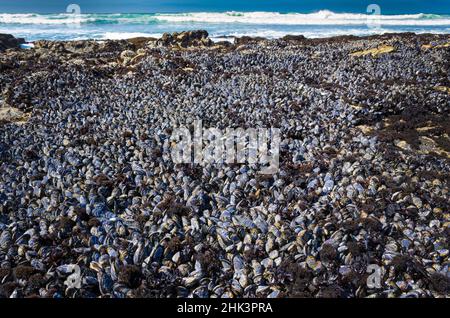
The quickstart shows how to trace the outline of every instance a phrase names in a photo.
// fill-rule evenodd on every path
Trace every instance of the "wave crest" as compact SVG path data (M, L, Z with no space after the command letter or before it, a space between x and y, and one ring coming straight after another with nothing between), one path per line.
M147 14L81 14L79 15L67 13L42 15L38 14L0 14L0 24L39 24L58 25L79 23L84 24L136 24L140 25L160 23L221 23L226 24L233 23L267 25L361 25L367 23L367 20L379 19L380 23L384 25L431 26L443 26L450 25L450 16L427 14L393 15L384 15L376 16L369 14L343 13L336 13L327 10L323 10L313 13L306 14L300 13L256 12L209 12L187 13L167 14L163 13Z

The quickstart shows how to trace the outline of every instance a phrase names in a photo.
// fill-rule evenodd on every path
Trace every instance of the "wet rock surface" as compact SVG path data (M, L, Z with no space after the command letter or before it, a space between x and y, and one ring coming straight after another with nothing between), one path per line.
M8 49L15 49L19 48L21 44L25 43L25 40L22 38L16 38L12 35L8 34L4 34L0 33L0 52L1 52Z
M162 37L162 38L157 40L156 43L158 46L171 47L180 47L184 48L191 47L208 47L213 45L213 42L209 39L207 31L203 30L196 30L194 31L187 31L178 33L176 32L171 34L166 32Z
M192 33L186 41L174 35L155 40L62 43L39 42L34 49L15 51L0 55L0 86L2 104L29 114L29 119L20 125L9 121L0 123L0 297L444 297L449 295L449 124L449 36L409 34L323 39L286 38L278 40L238 41L236 45L203 45L206 34ZM203 127L277 127L281 129L280 168L276 175L259 175L257 165L175 165L170 157L171 145L169 139L172 130L180 125L191 126L196 119L203 119ZM73 264L81 268L79 286L71 286L74 271ZM379 286L373 278L373 268L379 268Z

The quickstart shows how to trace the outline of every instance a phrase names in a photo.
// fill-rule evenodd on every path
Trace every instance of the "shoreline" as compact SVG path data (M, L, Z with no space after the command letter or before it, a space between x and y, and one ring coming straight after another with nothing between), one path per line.
M220 40L211 40L214 44L228 46L228 43L235 46L245 42L277 41L298 42L302 42L305 44L313 44L325 42L332 42L341 41L345 42L362 40L361 41L391 40L394 38L404 39L415 38L420 41L428 41L427 45L432 45L431 41L446 41L450 34L440 33L425 33L403 32L391 32L387 33L360 36L358 35L341 35L326 37L306 37L300 34L296 35L288 34L282 37L276 38L268 38L256 36L226 36L220 37ZM35 43L84 43L95 42L101 44L108 42L156 42L166 35L170 35L170 33L164 33L162 37L133 37L121 39L94 39L72 40L48 40L44 39L28 41L24 38L17 38L19 45L11 48L16 49L33 49ZM189 31L176 32L173 34L183 34L191 32L197 32L201 30L193 30ZM3 35L14 36L8 34Z
M303 38L307 40L331 40L335 38L351 38L365 40L390 37L396 36L401 37L409 37L413 36L420 37L445 37L450 35L450 33L426 33L424 32L418 33L406 31L404 32L392 32L380 33L369 35L356 35L348 34L328 36L310 37L306 37L301 34L289 34L279 37L274 37L248 36L238 36L230 35L220 36L219 38L234 40L242 38L248 38L272 41L282 40L285 38ZM171 34L173 33L162 33L161 37L143 36L137 36L118 39L109 38L99 39L92 38L84 39L59 40L47 39L39 39L31 41L27 41L24 37L25 43L32 43L41 41L58 42L73 42L88 41L86 42L94 41L98 42L107 41L127 41L135 39L146 39L149 41L155 41L159 39L165 34ZM173 32L176 33L184 33L198 30L185 30L187 31Z

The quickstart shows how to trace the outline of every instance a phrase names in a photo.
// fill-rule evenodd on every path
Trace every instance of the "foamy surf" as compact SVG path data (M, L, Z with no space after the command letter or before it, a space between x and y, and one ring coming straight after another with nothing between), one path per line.
M108 32L104 34L99 38L106 40L120 40L134 38L141 37L145 37L158 38L162 36L162 33L152 33L132 32Z
M47 24L51 25L66 24L145 24L175 22L180 23L194 22L203 23L235 23L269 25L273 24L284 25L340 25L365 24L368 19L373 19L373 15L367 14L341 13L336 13L326 10L308 14L296 13L260 12L209 12L166 14L161 13L149 14L74 14L69 13L44 15L36 14L0 14L0 24ZM420 26L443 25L450 25L450 16L427 14L415 14L411 15L380 15L376 17L384 25L415 25Z
M351 25L366 24L368 19L374 19L374 15L364 14L342 14L324 10L316 13L307 14L295 13L288 13L286 14L274 12L247 12L205 13L166 14L157 14L153 17L158 21L175 22L193 22L216 23L238 23L249 24L272 25L276 24L283 25ZM383 25L450 25L450 17L436 15L417 14L413 15L380 15L375 17L380 20Z
M151 37L159 37L165 32L176 32L195 29L204 29L208 31L212 39L221 39L234 36L259 36L269 38L277 38L289 34L301 34L307 37L327 37L339 35L355 35L360 36L390 32L439 33L450 33L450 15L419 14L399 15L386 15L374 16L369 14L339 13L324 10L309 14L295 13L261 12L208 12L165 14L161 13L147 14L74 14L67 13L59 14L0 14L0 33L10 33L18 37L24 37L30 42L38 39L61 40L69 40L92 39L102 40L111 39L123 39L142 36Z

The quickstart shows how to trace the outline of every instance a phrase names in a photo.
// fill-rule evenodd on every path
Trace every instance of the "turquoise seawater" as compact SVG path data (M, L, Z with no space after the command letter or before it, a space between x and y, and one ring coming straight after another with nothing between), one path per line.
M126 1L110 0L74 0L70 1L52 0L45 1L41 0L16 1L2 0L0 4L0 33L11 33L31 41L39 39L69 40L78 39L114 39L141 36L159 36L165 32L170 32L195 29L206 29L214 39L224 39L234 36L260 36L272 38L290 34L302 34L308 37L323 37L348 34L363 35L390 32L450 33L450 0L425 1L421 0L354 0L332 1L293 0L277 1L272 0L222 1L192 0L130 0ZM372 2L378 5L368 7Z

